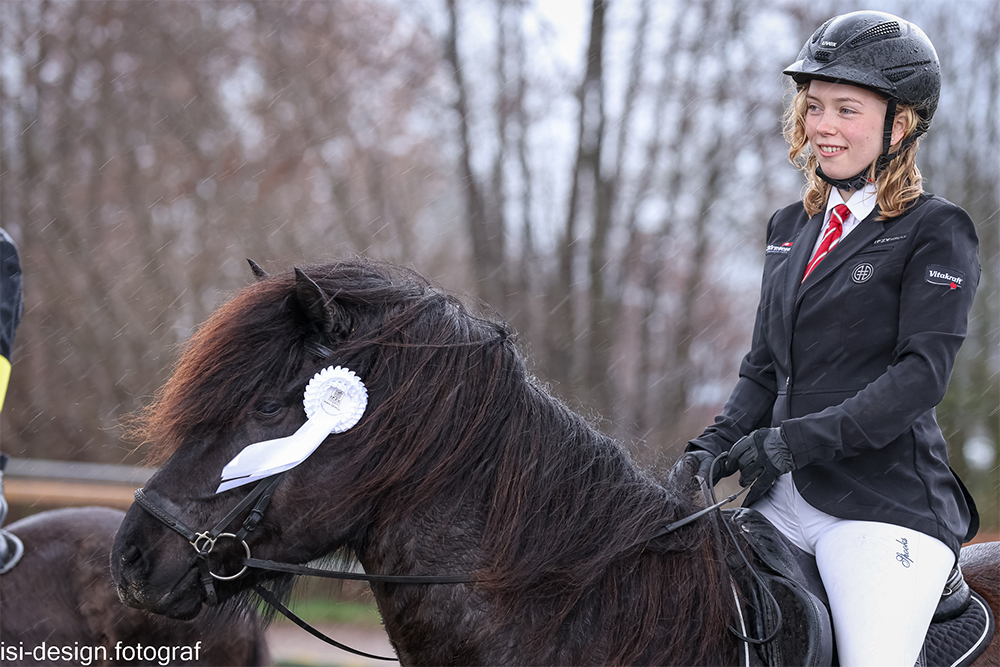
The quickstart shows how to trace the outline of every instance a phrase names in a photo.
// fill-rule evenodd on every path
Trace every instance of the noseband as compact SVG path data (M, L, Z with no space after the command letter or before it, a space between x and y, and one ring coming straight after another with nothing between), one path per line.
M222 575L211 571L208 557L219 538L227 538L243 545L247 560L251 558L251 552L245 538L256 529L271 498L274 490L283 477L283 472L262 480L224 517L211 530L196 532L173 513L146 496L144 489L140 488L134 492L135 502L152 516L171 529L183 536L193 547L197 555L197 562L208 604L215 605L218 601L214 580L225 581L237 579L247 571L248 566L245 562L240 571L232 575ZM226 532L229 527L244 510L253 506L237 532Z

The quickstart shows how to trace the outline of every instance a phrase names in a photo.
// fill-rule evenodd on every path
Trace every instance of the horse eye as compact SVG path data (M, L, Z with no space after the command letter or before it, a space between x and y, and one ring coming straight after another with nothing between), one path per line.
M263 417L272 417L279 413L283 407L282 403L272 400L263 400L255 406L254 411L259 415Z

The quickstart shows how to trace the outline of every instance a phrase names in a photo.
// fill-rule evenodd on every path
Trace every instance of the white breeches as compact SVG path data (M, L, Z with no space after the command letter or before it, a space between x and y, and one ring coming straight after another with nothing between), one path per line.
M913 667L918 657L927 629L955 560L954 552L942 542L918 531L886 523L840 519L815 509L801 497L788 473L777 481L768 494L752 507L765 515L791 542L814 556L830 602L839 663L843 667L869 666L892 667Z

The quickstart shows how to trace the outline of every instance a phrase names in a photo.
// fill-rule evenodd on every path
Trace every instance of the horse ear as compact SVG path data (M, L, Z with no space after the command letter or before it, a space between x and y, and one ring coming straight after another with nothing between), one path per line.
M254 260L247 258L247 262L248 262L255 278L258 282L265 279L270 277L268 273L261 268Z
M346 312L335 300L327 295L320 286L296 266L295 270L296 280L296 302L303 313L313 325L319 333L336 338L343 338L347 336L351 329L350 319Z

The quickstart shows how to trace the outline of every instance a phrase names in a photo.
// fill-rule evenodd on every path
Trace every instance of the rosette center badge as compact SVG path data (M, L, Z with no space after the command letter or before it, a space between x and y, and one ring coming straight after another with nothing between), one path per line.
M329 433L341 433L353 427L364 414L368 399L367 390L360 378L351 370L339 366L326 368L311 379L304 392L304 406L308 419L321 417L329 421L330 429Z

